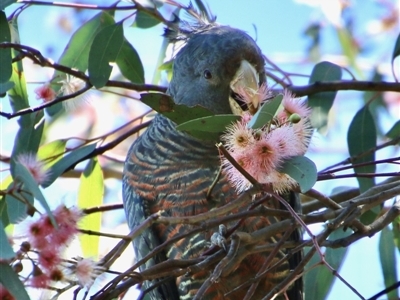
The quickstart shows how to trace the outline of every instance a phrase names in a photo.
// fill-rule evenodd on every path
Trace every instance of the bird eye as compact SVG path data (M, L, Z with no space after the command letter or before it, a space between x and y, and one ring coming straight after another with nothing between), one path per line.
M204 72L204 74L203 74L205 79L211 79L212 77L212 75L210 71L206 69Z

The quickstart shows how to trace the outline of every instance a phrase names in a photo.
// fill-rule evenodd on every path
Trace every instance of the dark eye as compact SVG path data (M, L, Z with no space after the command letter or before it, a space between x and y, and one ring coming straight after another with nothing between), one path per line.
M212 75L210 71L209 70L205 70L203 76L204 74L204 78L207 79L211 79L212 77Z

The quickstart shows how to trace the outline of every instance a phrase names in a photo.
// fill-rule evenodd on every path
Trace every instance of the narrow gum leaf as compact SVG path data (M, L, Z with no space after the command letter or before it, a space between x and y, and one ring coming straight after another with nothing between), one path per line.
M83 208L94 207L99 206L103 203L104 189L103 175L101 167L96 159L91 159L81 175L78 193L78 207ZM99 245L99 236L95 235L83 234L79 236L84 257L97 257ZM101 218L102 214L98 213L94 213L84 217L80 223L81 228L99 232L101 225Z
M328 121L328 115L330 110L332 106L337 93L335 92L324 92L313 94L308 96L307 105L312 108L311 121L313 127L319 130L325 131ZM309 82L311 84L318 82L326 82L340 80L342 75L342 71L340 67L332 63L326 61L317 64L313 68Z

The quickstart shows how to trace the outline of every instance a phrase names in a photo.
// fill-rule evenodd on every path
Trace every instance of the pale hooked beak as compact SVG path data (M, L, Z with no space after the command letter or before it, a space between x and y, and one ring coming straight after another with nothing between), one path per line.
M247 105L250 113L254 114L257 110L260 104L260 97L258 97L258 91L259 87L258 85L259 75L254 67L246 60L242 60L240 67L237 71L233 79L230 84L230 88L234 93L239 95ZM243 110L237 101L230 95L229 100L230 106L233 113L239 115L243 114Z

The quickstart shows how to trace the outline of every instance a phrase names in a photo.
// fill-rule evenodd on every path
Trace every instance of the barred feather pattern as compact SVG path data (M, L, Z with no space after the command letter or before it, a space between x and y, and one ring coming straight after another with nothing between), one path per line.
M165 117L157 115L148 130L131 146L125 166L123 181L124 204L130 229L135 228L151 214L161 211L163 216L191 216L209 211L214 208L221 206L239 197L222 174L212 190L211 196L207 198L207 193L218 173L220 164L218 152L214 144L201 141L175 129L175 125ZM242 289L225 298L224 295L256 275L270 253L266 252L247 256L228 277L222 277L207 290L201 299L242 299L246 293L246 289ZM212 233L218 231L218 227L177 241L163 253L156 256L140 267L141 271L167 259L188 259L197 257L209 248L209 243ZM150 292L150 299L192 299L210 273L205 271L191 276L185 275L165 283ZM193 226L182 224L167 226L160 223L147 230L134 241L136 260L141 259L162 242L193 229ZM261 299L295 267L301 257L295 255L292 260L281 265L265 276L258 286L252 299ZM273 218L259 217L247 218L238 231L251 232L277 221ZM301 299L301 284L294 293L289 299ZM278 203L269 203L268 208L282 208ZM157 281L144 282L146 289ZM272 263L279 260L284 254L280 252ZM293 238L298 239L300 235L296 232ZM297 199L291 199L293 206Z

